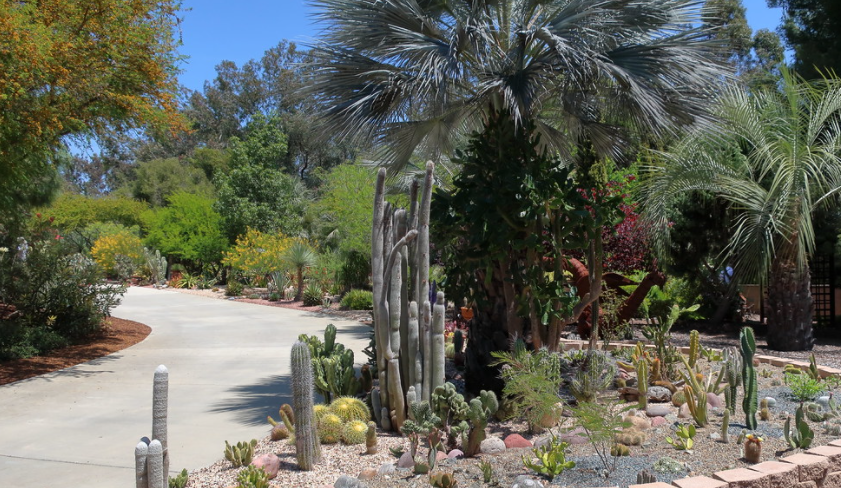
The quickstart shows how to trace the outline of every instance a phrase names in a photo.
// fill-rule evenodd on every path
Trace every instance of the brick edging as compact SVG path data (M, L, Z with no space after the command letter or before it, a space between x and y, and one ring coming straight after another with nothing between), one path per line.
M824 446L820 446L773 461L767 461L744 468L738 468L716 472L711 476L698 476L676 479L669 484L661 482L631 485L627 488L810 488L841 488L841 439L837 439ZM754 359L760 363L783 368L789 364L802 370L808 370L811 365L807 362L765 355L756 355ZM564 351L585 349L589 343L584 341L561 339L561 345ZM832 375L841 376L841 369L822 366L817 366L821 379ZM637 347L636 345L619 343L608 345L608 350ZM690 350L683 346L680 351L685 354ZM650 345L645 345L647 349L654 348ZM601 343L596 348L601 349Z

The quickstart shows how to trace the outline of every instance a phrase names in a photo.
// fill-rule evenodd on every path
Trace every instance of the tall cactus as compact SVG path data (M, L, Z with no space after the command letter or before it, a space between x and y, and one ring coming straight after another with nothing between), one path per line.
M742 358L738 351L735 347L729 347L724 349L723 362L722 366L728 386L725 392L726 407L731 413L735 414L735 401L737 397L738 387L741 383L742 377Z
M310 348L306 343L299 341L293 345L291 353L291 373L292 379L293 409L295 413L295 441L297 462L301 470L311 470L320 461L321 455L320 445L316 429L316 424L313 418L313 372L311 364Z
M641 410L647 409L648 372L649 366L647 360L642 358L637 361L636 368L639 396L638 405Z
M136 486L136 488L148 488L148 475L147 471L148 455L148 444L144 441L140 441L137 445L135 449Z
M168 484L167 472L164 468L164 449L162 444L158 439L153 439L150 443L148 449L147 463L148 481L149 488L165 488Z
M753 365L753 359L756 349L754 332L751 327L743 327L740 333L740 349L742 357L742 380L744 387L743 410L746 416L746 425L749 430L755 430L757 427L756 415L757 407L757 378L755 369Z
M169 473L169 467L168 437L167 428L168 396L168 369L163 365L159 365L154 373L153 388L153 414L152 439L160 442L162 448L163 464L164 473Z
M699 332L693 329L690 333L689 351L689 355L688 360L690 367L695 368L699 356L700 348Z
M379 398L371 403L378 404L375 413L382 428L399 430L408 412L406 393L413 386L418 401L428 400L435 387L443 383L444 376L443 359L443 318L446 304L442 295L440 301L441 309L432 311L429 278L429 226L434 166L430 161L427 165L422 192L418 192L418 184L412 184L411 205L408 214L402 209L393 209L384 201L385 171L380 169L376 182L372 231L372 264L374 305L374 321L379 381ZM435 313L440 314L440 322L433 320Z

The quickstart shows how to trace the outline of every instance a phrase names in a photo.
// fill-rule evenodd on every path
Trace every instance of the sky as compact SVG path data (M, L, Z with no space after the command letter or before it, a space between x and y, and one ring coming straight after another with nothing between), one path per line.
M179 77L181 84L192 90L201 90L205 81L215 78L215 66L223 60L230 60L240 66L249 60L261 58L264 52L285 39L304 46L316 39L319 27L313 22L312 16L314 9L304 0L185 0L183 6L191 10L183 13L181 54L189 56L182 66L183 71ZM774 31L780 22L780 9L768 9L765 0L743 0L749 24L755 31L763 27Z

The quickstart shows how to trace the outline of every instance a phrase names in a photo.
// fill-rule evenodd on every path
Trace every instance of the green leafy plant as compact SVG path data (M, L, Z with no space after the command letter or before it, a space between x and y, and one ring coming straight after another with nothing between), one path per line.
M790 390L792 397L801 402L810 401L814 399L816 395L822 391L822 388L821 384L810 376L805 374L799 374L785 373L785 381Z
M262 468L251 465L249 465L237 474L237 488L268 488L269 484L269 476Z
M315 306L322 305L323 294L321 289L318 285L314 284L308 284L304 289L302 298L304 306Z
M350 310L373 310L373 295L371 291L365 290L352 289L341 299L341 307Z
M523 464L537 473L548 477L553 478L561 474L562 472L575 466L575 462L566 460L566 454L569 444L565 442L559 441L553 436L551 442L538 448L533 449L533 456L537 458L537 462L525 456L522 457Z
M483 459L479 463L479 467L482 473L483 477L483 482L487 484L492 482L493 478L493 464Z
M168 478L168 488L184 488L188 480L189 475L187 469L183 469L177 476Z
M574 426L581 427L603 465L605 471L608 475L614 471L616 467L617 457L611 455L611 450L614 445L615 433L631 426L630 422L623 419L622 414L634 406L625 406L614 400L608 400L602 403L594 402L583 402L573 409Z
M674 447L678 450L691 450L694 444L694 438L696 434L696 427L692 424L684 424L677 427L676 432L676 436L674 439L668 435L666 438L666 442Z
M234 297L242 295L244 289L244 285L235 279L232 278L228 280L225 296Z

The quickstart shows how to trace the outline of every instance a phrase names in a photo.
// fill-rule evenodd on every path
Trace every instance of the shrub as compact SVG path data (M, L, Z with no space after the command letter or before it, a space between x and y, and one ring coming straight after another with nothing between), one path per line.
M234 279L229 279L225 293L226 297L227 296L233 297L242 295L244 289L244 285L238 281Z
M366 290L353 289L342 298L341 303L342 308L353 310L373 310L373 292Z
M806 374L799 374L785 373L785 381L791 391L791 395L800 402L811 401L815 398L816 395L822 391L822 387L819 381L816 380Z
M320 287L313 284L308 284L304 290L303 297L303 306L315 306L322 305L322 301L323 295Z
M145 263L145 255L143 246L139 237L126 230L121 230L116 233L99 237L94 243L91 249L91 254L96 262L102 267L109 276L115 276L122 279L130 277L136 268Z

